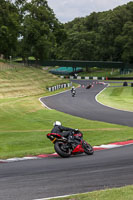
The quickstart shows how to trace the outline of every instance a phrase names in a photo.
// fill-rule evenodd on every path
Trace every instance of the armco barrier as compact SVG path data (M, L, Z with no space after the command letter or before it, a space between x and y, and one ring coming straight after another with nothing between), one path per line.
M99 80L97 79L101 80L105 80L105 77L90 77L76 76L61 76L61 78L65 78L76 79L80 80L83 79L90 80L88 79Z
M69 83L59 84L55 86L50 87L46 88L49 89L47 90L51 92L57 90L61 88L65 88L70 87L72 86L72 82Z

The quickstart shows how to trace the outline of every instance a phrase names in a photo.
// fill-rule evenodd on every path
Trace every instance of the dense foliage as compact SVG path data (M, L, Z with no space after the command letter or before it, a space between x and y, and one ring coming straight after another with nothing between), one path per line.
M133 1L127 4L105 12L91 13L90 15L83 18L76 18L72 21L62 25L55 16L54 12L48 5L47 0L33 0L29 1L23 0L0 0L0 55L3 54L5 58L20 56L25 60L30 56L33 56L37 60L53 59L86 60L124 61L125 62L133 63Z
M54 57L54 49L56 45L58 38L58 33L62 30L62 26L56 18L52 10L48 5L46 0L31 0L31 2L26 2L23 6L21 10L22 15L23 19L22 21L21 32L22 38L20 44L21 42L21 52L23 52L23 57L26 58L29 56L32 56L36 58L36 60L42 60Z
M33 0L29 1L23 0L0 0L0 55L3 54L5 58L9 58L11 56L21 56L25 61L29 56L33 56L37 60L42 60L50 58L55 58L55 50L58 45L58 43L61 44L61 42L65 36L64 26L56 18L52 9L48 5L46 0Z
M101 60L116 61L121 60L127 62L133 63L133 2L130 2L126 5L120 6L114 9L109 11L96 13L94 12L90 15L84 18L77 18L70 22L65 24L65 28L67 32L67 38L63 45L59 47L58 52L58 58L63 59L86 60Z
M12 52L16 50L17 41L17 38L19 34L19 24L20 26L19 19L19 14L17 8L8 0L0 0L0 54L2 54L7 58L14 53Z

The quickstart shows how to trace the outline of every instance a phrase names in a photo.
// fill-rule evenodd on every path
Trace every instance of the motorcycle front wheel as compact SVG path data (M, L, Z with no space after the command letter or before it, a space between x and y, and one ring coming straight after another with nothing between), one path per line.
M71 150L67 145L66 143L60 142L57 141L54 145L55 150L61 157L66 158L70 157L71 155Z
M88 155L93 155L94 151L92 146L86 142L84 141L82 142L82 146L84 150L84 152Z

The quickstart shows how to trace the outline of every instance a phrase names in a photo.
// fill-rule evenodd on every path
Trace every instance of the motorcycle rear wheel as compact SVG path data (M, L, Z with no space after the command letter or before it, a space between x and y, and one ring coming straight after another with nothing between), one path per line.
M84 152L88 155L93 155L94 151L92 146L89 144L87 142L83 141L82 146L84 150Z
M71 152L70 148L65 148L65 144L63 142L59 142L57 141L54 145L55 150L61 157L66 158L67 158L71 156Z

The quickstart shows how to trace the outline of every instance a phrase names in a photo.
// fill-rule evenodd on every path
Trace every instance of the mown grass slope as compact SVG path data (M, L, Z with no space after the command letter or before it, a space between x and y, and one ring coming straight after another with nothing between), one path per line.
M116 87L109 87L100 94L97 99L102 103L108 106L110 106L114 108L128 111L132 111L133 113L133 87L128 86L124 87L120 86L122 87L118 87L114 86Z
M48 70L43 70L31 67L28 68L28 67L19 66L17 67L6 68L6 70L1 70L0 73L0 99L7 98L19 97L36 95L41 94L43 94L47 92L47 88L48 86L52 86L63 82L63 80L58 77L51 74L46 71ZM66 79L65 82L67 82Z

